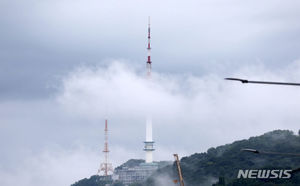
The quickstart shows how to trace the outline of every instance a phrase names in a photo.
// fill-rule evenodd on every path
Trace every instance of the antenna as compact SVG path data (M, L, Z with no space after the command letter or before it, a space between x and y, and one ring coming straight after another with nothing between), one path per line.
M103 176L107 176L111 173L113 172L113 167L111 163L109 163L109 156L108 139L108 123L106 118L105 123L105 131L104 129L105 134L104 149L103 151L104 155L104 160L103 164L102 162L98 171L98 175L99 174L102 172L103 172Z
M150 27L150 15L148 18L148 45L147 49L148 53L147 60L147 77L150 78L151 76L151 67L152 69L151 64L152 64L151 57L151 46L150 42L151 38Z
M145 163L153 163L153 151L155 151L154 146L154 142L152 136L152 119L149 115L151 114L149 113L147 114L149 114L146 120L146 139L144 142L144 149L143 149L146 153ZM151 63L152 65L151 56L151 48L150 41L151 37L150 32L150 17L149 15L148 22L148 45L147 49L148 53L147 60L147 78L150 79L151 77Z

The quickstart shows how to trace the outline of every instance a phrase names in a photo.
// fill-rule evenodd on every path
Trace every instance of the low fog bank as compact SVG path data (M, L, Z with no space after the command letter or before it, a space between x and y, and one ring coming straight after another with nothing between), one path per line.
M208 74L201 76L197 76L189 74L167 74L154 72L150 81L146 79L144 70L127 65L121 61L115 61L106 66L81 66L65 75L60 82L56 93L47 99L32 101L4 101L0 102L1 118L1 145L5 147L1 152L0 185L15 186L21 179L23 185L64 185L72 183L77 180L95 174L102 159L104 118L109 118L109 142L111 150L110 160L116 166L132 158L139 159L145 157L142 149L145 136L145 117L148 113L152 114L154 139L156 143L155 160L173 160L172 153L178 153L181 157L197 152L204 152L209 148L257 135L276 129L288 129L298 132L300 115L296 112L300 109L299 87L248 85L223 80L224 77L217 74ZM227 76L232 77L246 78L255 80L294 81L300 80L300 61L295 61L283 69L269 70L262 65L246 66Z

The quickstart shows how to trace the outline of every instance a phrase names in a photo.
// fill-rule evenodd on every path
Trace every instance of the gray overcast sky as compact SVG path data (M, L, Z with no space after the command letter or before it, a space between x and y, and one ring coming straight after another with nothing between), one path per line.
M223 1L219 0L207 1L139 1L135 0L123 1L98 1L64 0L44 1L31 0L27 1L1 0L0 15L1 33L0 37L1 61L1 76L0 85L5 88L1 90L1 98L28 98L33 99L49 95L55 86L57 77L65 73L80 64L100 64L105 60L122 58L143 65L145 58L147 16L151 15L152 22L153 52L154 69L163 72L169 72L203 74L217 71L225 73L245 64L264 63L270 68L282 67L291 61L298 59L299 39L298 35L300 27L298 22L300 14L298 1L256 1Z
M254 86L222 81L224 77L234 76L259 80L300 81L300 23L300 2L296 0L249 0L245 1L231 0L146 1L142 0L111 1L81 0L0 0L0 142L1 146L0 155L0 185L14 186L22 179L25 186L56 185L61 186L70 184L77 180L95 173L101 160L101 151L103 144L103 125L105 116L109 117L110 129L111 159L115 166L131 158L143 158L142 145L144 138L145 116L148 111L153 115L154 137L156 144L155 159L161 160L172 159L172 153L177 152L182 156L205 151L210 147L220 145L276 129L289 129L295 131L299 130L300 89L294 87ZM147 18L151 16L153 76L153 83L144 80L147 46Z

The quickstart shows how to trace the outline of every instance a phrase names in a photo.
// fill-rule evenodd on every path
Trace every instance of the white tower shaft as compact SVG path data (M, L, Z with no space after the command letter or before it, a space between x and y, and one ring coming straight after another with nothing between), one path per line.
M144 149L145 152L146 150L146 158L145 162L148 163L152 163L153 161L153 151L155 150L153 146L154 146L154 142L152 136L152 121L151 117L148 117L146 120L146 139ZM148 45L147 49L148 53L147 60L147 77L150 81L151 77L151 68L152 63L151 58L151 53L150 38L151 40L150 31L150 18L149 16L148 29Z
M148 119L147 117L146 124L146 141L153 141L152 136L152 121L150 117Z

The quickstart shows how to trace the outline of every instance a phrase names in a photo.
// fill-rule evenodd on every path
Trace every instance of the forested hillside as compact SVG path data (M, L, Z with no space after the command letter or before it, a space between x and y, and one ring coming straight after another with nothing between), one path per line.
M252 137L246 140L237 141L230 144L208 149L206 153L196 153L190 156L181 158L181 167L186 186L196 186L201 185L210 186L214 185L239 186L237 185L246 186L260 186L258 185L270 186L275 184L285 186L300 186L300 172L294 172L291 179L237 179L237 174L240 169L291 169L295 170L300 168L300 156L292 155L264 154L241 151L241 149L246 148L256 149L262 151L286 153L300 153L300 137L287 130L276 130L256 137ZM144 183L134 184L136 186L166 186L179 185L173 183L173 179L177 179L177 172L174 164L160 168L147 180ZM73 185L76 186L91 186L89 185Z
M231 144L220 146L216 148L210 148L206 153L196 153L188 157L181 158L181 166L185 182L187 186L195 186L201 183L210 186L218 181L220 177L225 181L226 185L251 185L260 185L274 183L278 184L280 183L284 183L284 185L290 184L296 186L300 186L300 177L299 172L293 175L292 179L282 180L278 179L264 180L257 179L253 180L249 179L237 179L238 170L243 169L296 169L300 167L300 157L296 156L260 154L241 151L244 148L248 148L272 152L291 153L300 153L300 139L299 135L294 135L293 132L285 130L276 130L257 137L251 137L250 139L246 140L237 141ZM161 181L158 177L176 179L177 175L174 165L157 171L146 183L140 185L159 185Z

